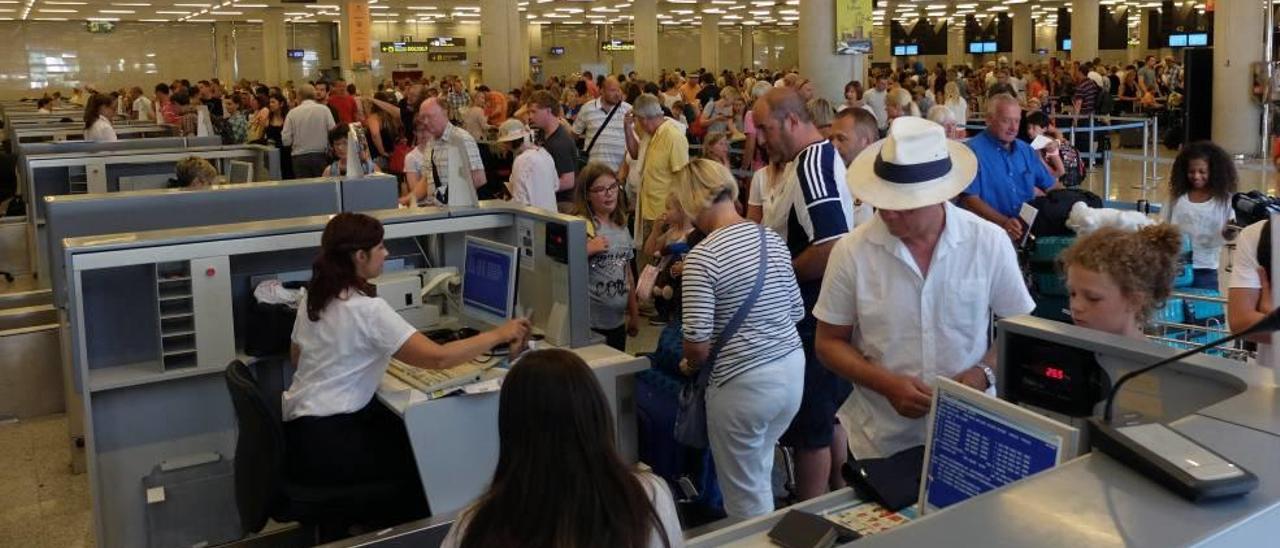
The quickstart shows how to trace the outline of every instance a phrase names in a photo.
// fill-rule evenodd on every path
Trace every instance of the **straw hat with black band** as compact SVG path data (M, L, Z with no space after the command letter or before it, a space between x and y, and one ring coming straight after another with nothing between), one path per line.
M890 127L886 138L871 144L859 154L848 169L847 176L854 196L878 209L894 210L911 210L943 203L960 194L973 180L978 169L975 154L963 143L947 139L944 128L938 124L919 117L901 117L894 120Z

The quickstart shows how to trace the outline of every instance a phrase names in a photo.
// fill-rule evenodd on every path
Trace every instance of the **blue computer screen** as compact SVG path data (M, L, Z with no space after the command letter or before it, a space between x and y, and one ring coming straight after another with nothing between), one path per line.
M897 45L899 46L893 46L893 56L901 56L906 54L906 46Z
M1183 47L1187 46L1188 38L1186 34L1170 34L1169 37L1169 47Z
M908 55L919 55L919 45L914 45L909 45L905 46L906 50L905 53Z
M938 397L934 428L925 478L926 504L933 508L940 509L1047 469L1056 465L1061 440L1058 436L1039 433L1011 423L942 391Z
M465 255L465 266L462 301L464 306L473 307L484 312L505 318L511 318L508 299L513 281L514 267L511 254L501 252L468 240Z
M1208 37L1207 33L1193 33L1187 35L1187 46L1208 46Z
M970 42L968 45L968 49L969 53L982 53L982 42Z
M1064 51L1070 51L1072 48L1072 43L1071 39L1062 39L1062 45L1060 49Z
M985 42L983 45L983 53L993 53L998 51L996 42Z

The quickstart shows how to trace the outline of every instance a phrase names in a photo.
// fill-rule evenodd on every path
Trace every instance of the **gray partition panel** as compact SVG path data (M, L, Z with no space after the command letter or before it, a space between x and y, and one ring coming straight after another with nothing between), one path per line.
M61 287L64 281L62 243L65 238L255 221L334 214L338 212L394 208L398 191L395 177L386 174L353 179L321 178L218 186L203 190L153 190L86 195L51 196L45 200L49 261L55 301L61 305L65 290ZM339 194L340 184L342 202L338 202Z
M396 177L384 174L378 174L360 178L350 178L342 180L341 185L342 211L365 211L396 208L399 196L399 185Z
M203 137L153 137L107 142L91 142L83 141L18 143L15 150L18 155L30 155L45 154L111 152L119 151L216 146L221 145L221 137L213 136Z

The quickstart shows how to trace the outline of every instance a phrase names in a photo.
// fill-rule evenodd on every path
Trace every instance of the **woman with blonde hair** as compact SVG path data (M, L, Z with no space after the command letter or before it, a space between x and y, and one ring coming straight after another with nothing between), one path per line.
M742 97L734 87L726 87L721 90L719 99L703 109L702 118L707 127L707 134L721 132L730 133L735 129L734 113L734 103Z
M176 178L171 182L173 187L192 190L205 188L217 184L218 172L214 166L204 158L190 156L177 162L175 168Z
M706 159L710 159L731 169L729 155L729 138L728 134L721 132L709 133L704 140L702 146L702 157Z
M738 185L727 167L706 159L693 159L671 190L682 211L706 236L685 258L682 280L684 355L680 370L696 376L698 385L705 388L706 428L727 515L738 519L766 514L774 510L771 481L774 447L799 409L804 381L804 355L795 325L805 313L785 240L771 230L741 218L736 209Z
M957 123L963 124L967 118L968 110L968 103L961 95L959 85L954 81L950 81L944 87L944 100L942 104L951 111Z
M818 98L810 99L806 104L806 108L814 124L824 138L829 138L832 124L835 116L835 111L830 102L823 98Z
M463 129L478 141L485 140L490 127L485 110L488 105L488 94L481 91L477 91L472 94L472 100L470 106L464 109L461 116Z
M890 122L898 117L909 116L920 117L921 113L908 90L902 87L896 87L888 92L886 99L886 115Z

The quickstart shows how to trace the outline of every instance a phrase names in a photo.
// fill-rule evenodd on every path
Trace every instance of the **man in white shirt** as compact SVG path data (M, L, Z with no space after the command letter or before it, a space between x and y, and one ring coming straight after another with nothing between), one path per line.
M599 98L584 104L574 121L573 130L583 141L583 150L588 152L590 162L604 163L616 172L620 170L625 154L636 146L634 135L624 130L624 119L633 107L624 101L623 92L617 78L609 77L604 82Z
M1000 228L948 202L965 188L977 170L975 156L963 144L947 140L943 127L925 119L906 117L893 124L888 137L863 150L848 171L855 195L878 209L876 218L840 240L832 251L815 314L818 319L817 352L826 367L854 383L854 389L837 414L848 436L849 448L857 459L883 458L923 443L933 384L938 375L949 377L972 387L994 394L994 353L988 339L991 314L1006 317L1029 313L1034 307L1018 269L1014 249Z
M129 96L132 114L135 120L142 121L153 121L155 113L151 100L147 98L140 87L136 86L131 88Z
M871 109L877 120L879 129L883 132L888 125L888 117L886 111L886 103L888 84L888 79L883 75L876 76L874 88L865 92L863 96L863 103Z
M461 207L477 205L478 200L476 190L486 183L484 167L475 139L467 132L449 122L446 108L439 98L430 98L422 102L415 124L423 131L418 133L419 138L427 138L426 146L418 146L406 156L405 171L419 175L410 193L416 200L435 205Z
M306 178L321 177L327 165L328 132L337 125L329 108L316 102L316 90L311 84L304 84L297 89L301 103L289 111L285 119L282 131L282 145L291 147L291 160L295 178Z

